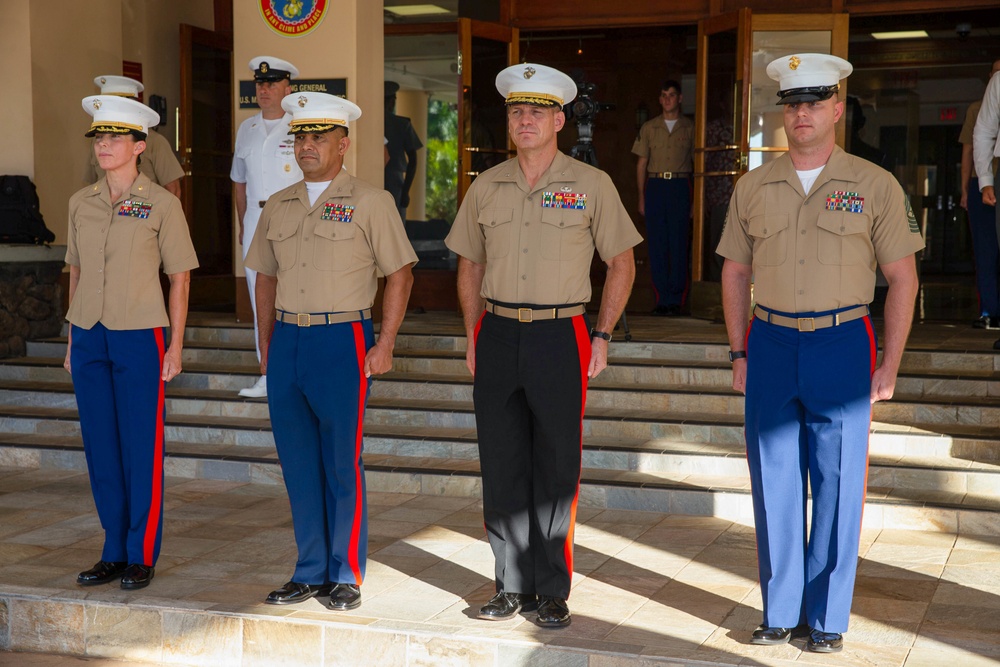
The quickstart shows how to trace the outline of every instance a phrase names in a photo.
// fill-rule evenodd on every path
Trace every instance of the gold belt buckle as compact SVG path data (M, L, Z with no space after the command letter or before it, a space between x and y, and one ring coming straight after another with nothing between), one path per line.
M297 325L300 327L307 327L311 326L311 318L310 314L306 313L297 313Z
M518 321L522 323L532 323L532 309L528 308L518 308Z
M661 176L663 179L670 180L674 177L673 176L672 172L662 172Z
M816 330L814 318L797 318L797 326L799 332L812 332Z

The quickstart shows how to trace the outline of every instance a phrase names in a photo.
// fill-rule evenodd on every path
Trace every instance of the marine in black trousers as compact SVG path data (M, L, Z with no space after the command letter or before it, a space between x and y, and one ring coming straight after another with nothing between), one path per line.
M581 471L582 419L585 406L588 366L591 354L589 329L583 316L526 323L485 312L476 329L476 366L474 396L482 474L485 527L496 561L496 590L565 599L569 596L573 566L573 537Z

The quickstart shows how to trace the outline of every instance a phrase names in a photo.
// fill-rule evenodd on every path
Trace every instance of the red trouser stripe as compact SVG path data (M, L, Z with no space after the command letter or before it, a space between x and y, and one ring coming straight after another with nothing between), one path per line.
M363 327L361 322L353 322L352 326L358 363L359 377L358 411L355 441L355 508L348 553L349 564L354 574L357 585L362 585L362 577L358 558L360 529L363 509L362 496L362 474L359 463L361 455L363 436L363 425L368 385L368 379L365 375L364 366L367 352L365 343Z
M575 336L578 348L581 374L581 409L580 446L582 462L582 444L583 422L585 410L588 381L588 373L591 355L591 342L590 335L582 315L578 315L572 318ZM570 580L572 582L573 568L573 550L575 525L579 496L580 484L578 476L575 494L572 503L566 541L564 545L564 554Z
M163 474L163 458L165 383L159 378L154 445L155 449L153 458L150 505L143 543L143 549L144 565L153 565L153 557L160 518L163 499L163 490L162 486ZM163 327L153 328L154 338L158 349L160 372L162 376L165 347Z

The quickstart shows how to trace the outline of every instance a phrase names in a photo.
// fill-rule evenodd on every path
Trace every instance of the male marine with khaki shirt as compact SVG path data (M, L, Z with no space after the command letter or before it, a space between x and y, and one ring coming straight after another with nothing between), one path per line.
M291 506L298 559L292 579L267 597L266 603L281 605L298 603L318 595L329 596L328 609L342 611L359 607L367 553L367 520L362 448L363 418L372 376L389 371L395 339L404 314L412 282L411 267L417 260L390 194L353 177L342 167L349 144L348 126L362 114L358 107L345 99L321 93L294 93L282 99L282 109L291 114L290 133L294 135L295 158L306 179L271 196L265 204L245 264L258 272L256 290L260 333L261 373L267 376L269 409L278 453ZM377 290L376 270L386 275L379 339L375 341L370 312Z
M789 152L743 176L736 184L718 251L725 259L722 274L723 301L733 364L733 388L745 393L745 431L755 522L764 619L749 641L758 645L786 644L793 636L808 636L806 649L823 653L841 652L851 610L866 487L868 444L872 403L891 398L912 319L918 284L914 254L925 245L903 190L890 173L867 161L847 154L835 144L835 127L845 108L836 96L840 81L853 71L849 62L831 55L806 53L779 58L768 65L767 74L778 82ZM889 284L885 308L883 359L876 365L877 341L868 306L874 295L876 266L881 268ZM756 304L749 324L752 279ZM811 491L812 519L807 521L807 501Z
M521 611L537 611L538 626L562 628L572 621L567 603L573 572L573 535L581 469L582 423L588 381L605 369L610 334L627 301L634 277L633 247L641 241L608 175L557 150L556 134L566 124L562 107L576 96L576 84L563 73L539 64L521 64L504 69L495 82L507 105L508 130L519 155L480 174L468 192L445 244L459 256L458 287L468 339L467 366L474 376L474 395L483 489L484 522L495 559L496 595L479 611L479 619L508 620ZM595 248L608 267L596 330L588 330L584 306L591 299L590 266Z

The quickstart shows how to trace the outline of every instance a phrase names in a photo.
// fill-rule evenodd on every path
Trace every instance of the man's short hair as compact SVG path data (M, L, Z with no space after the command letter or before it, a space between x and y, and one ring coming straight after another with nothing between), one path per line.
M672 88L676 90L678 94L682 94L682 90L681 85L677 80L671 79L666 79L661 86L661 91L668 91Z

